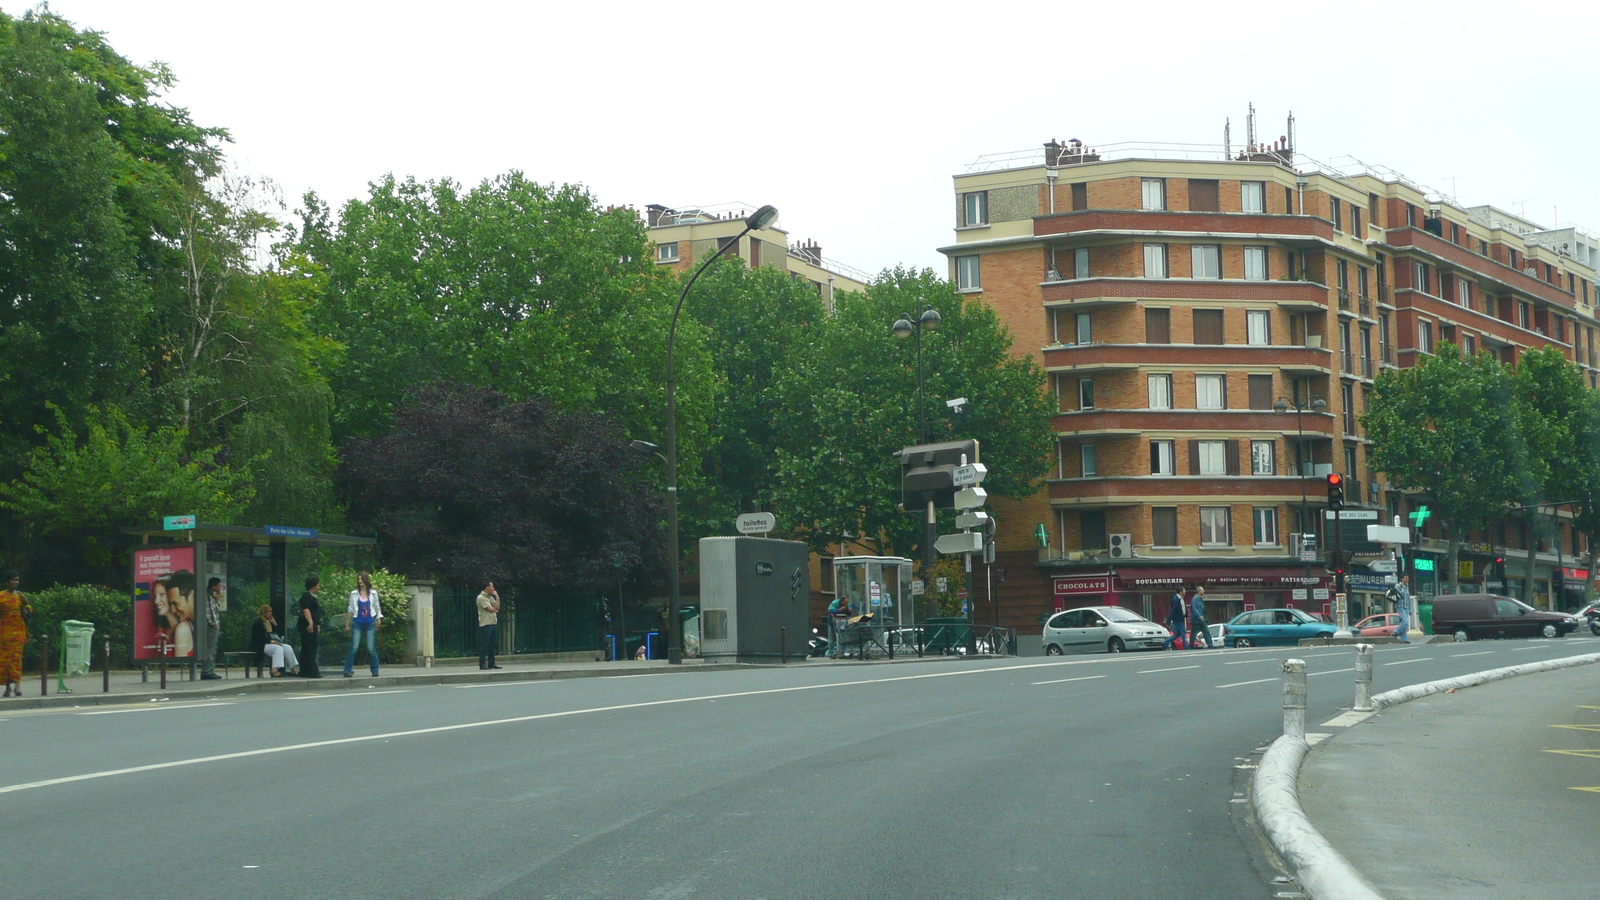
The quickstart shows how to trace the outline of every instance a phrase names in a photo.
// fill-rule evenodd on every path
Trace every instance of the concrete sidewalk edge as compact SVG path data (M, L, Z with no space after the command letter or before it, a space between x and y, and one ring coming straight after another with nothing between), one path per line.
M1309 820L1298 800L1298 774L1311 747L1302 739L1283 734L1264 753L1252 783L1251 800L1259 823L1274 849L1294 871L1297 881L1313 900L1385 900L1382 894L1341 854L1333 848ZM1373 708L1379 711L1422 697L1524 675L1600 663L1600 654L1585 655L1518 665L1412 685L1373 696Z
M1298 773L1310 747L1304 739L1284 734L1274 741L1263 755L1253 780L1251 793L1257 819L1274 849L1293 870L1300 886L1315 900L1384 900L1381 894L1345 857L1332 847L1308 819L1298 801Z

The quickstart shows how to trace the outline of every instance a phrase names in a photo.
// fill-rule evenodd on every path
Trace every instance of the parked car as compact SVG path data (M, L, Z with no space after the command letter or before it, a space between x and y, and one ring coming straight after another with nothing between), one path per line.
M1482 638L1542 636L1548 638L1562 637L1580 627L1580 620L1572 615L1538 610L1512 598L1491 594L1458 594L1438 596L1434 599L1432 610L1432 629L1434 634L1451 634L1459 642Z
M1295 646L1302 639L1332 636L1337 629L1334 625L1321 621L1298 609L1287 608L1245 611L1226 624L1225 647L1244 647L1278 645Z
M1226 623L1217 623L1208 625L1208 633L1210 646L1219 648L1225 646L1225 639L1227 631Z
M1398 626L1399 618L1397 614L1390 613L1369 616L1352 626L1353 630L1361 636L1393 636L1395 630Z
M1096 606L1067 610L1052 616L1044 625L1042 638L1045 654L1054 656L1070 653L1101 652L1119 653L1126 650L1161 649L1170 633L1166 628L1124 608L1111 606Z

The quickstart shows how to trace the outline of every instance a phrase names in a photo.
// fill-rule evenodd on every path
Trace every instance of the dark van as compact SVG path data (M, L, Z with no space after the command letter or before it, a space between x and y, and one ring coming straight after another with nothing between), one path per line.
M1537 610L1515 599L1492 594L1459 594L1436 596L1432 606L1432 629L1435 634L1452 634L1458 642L1482 638L1543 636L1551 639L1563 636L1579 628L1578 620L1571 615Z

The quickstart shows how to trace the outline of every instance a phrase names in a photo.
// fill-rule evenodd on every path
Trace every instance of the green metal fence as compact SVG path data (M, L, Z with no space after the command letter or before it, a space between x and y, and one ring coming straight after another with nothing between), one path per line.
M511 591L502 591L501 626L497 652L524 654L595 650L600 644L599 611L600 597L599 593L559 591L537 592ZM440 658L477 656L477 628L476 590L441 587L434 592L434 654Z

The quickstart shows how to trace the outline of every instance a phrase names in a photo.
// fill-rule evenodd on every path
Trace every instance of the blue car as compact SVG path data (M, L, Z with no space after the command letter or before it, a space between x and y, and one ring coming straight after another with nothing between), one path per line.
M1242 647L1281 645L1296 646L1301 639L1331 637L1335 632L1337 626L1317 619L1297 608L1255 610L1243 612L1226 624L1224 642L1226 647Z

